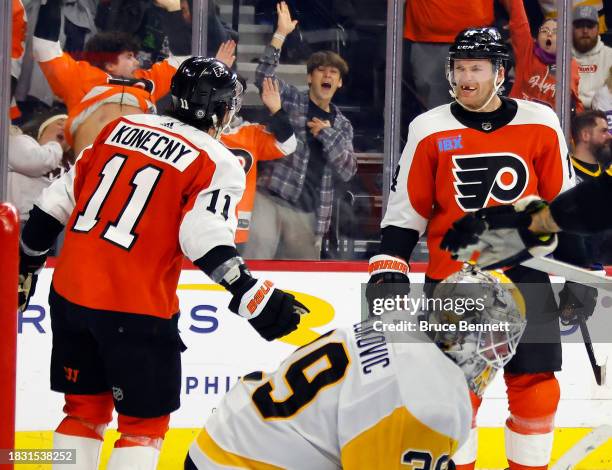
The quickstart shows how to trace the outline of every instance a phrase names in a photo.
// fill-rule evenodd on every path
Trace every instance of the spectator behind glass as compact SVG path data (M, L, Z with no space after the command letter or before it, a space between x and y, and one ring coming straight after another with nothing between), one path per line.
M605 112L593 110L577 115L572 121L572 136L574 143L574 151L572 157L572 163L578 183L588 182L599 178L606 173L612 176L612 169L610 165L612 158L611 146L612 142L612 136L609 132ZM601 264L607 264L612 262L612 232L609 231L583 237L589 264L596 265L594 269L599 269Z
M515 60L515 81L509 96L538 102L555 108L556 83L556 56L557 22L553 19L546 19L540 27L535 41L531 36L529 25L522 0L502 0L501 2L509 13L510 19L510 31ZM572 106L577 112L581 112L585 109L578 95L580 77L579 77L577 60L572 59L571 68L571 90Z
M581 6L574 9L573 18L573 48L572 52L579 65L580 79L580 98L586 108L591 108L593 96L605 83L609 70L612 65L612 48L604 45L598 33L598 17L597 10L590 6Z
M281 158L294 152L297 147L297 141L287 112L282 109L279 83L270 78L264 78L262 86L261 99L271 115L267 127L261 124L245 121L235 114L231 123L224 130L220 136L220 140L239 160L246 174L246 186L242 198L237 206L237 214L238 222L235 240L238 251L243 252L249 237L254 202L256 194L257 168L257 162ZM236 45L234 41L228 41L221 45L215 57L230 68L234 65ZM246 81L238 75L239 89L238 96L242 97L246 89Z
M281 107L279 84L271 78L265 78L262 85L261 99L271 115L267 126L261 124L245 121L240 118L235 119L224 131L220 136L220 140L239 160L246 174L246 185L244 193L237 207L238 223L235 240L238 251L242 253L248 241L254 203L256 195L257 168L258 162L275 160L293 153L297 147L297 141L287 113Z
M307 66L309 90L301 92L295 87L278 79L282 107L287 113L297 137L297 150L279 161L262 163L261 173L254 207L250 238L244 253L247 258L271 259L276 258L303 259L320 259L322 237L328 232L331 218L335 177L348 182L358 169L353 147L353 129L351 123L331 101L348 73L348 66L340 56L330 51L318 51L308 59ZM277 5L278 23L271 43L266 48L255 73L256 85L262 90L265 77L276 79L275 72L279 62L280 50L287 35L294 31L298 21L292 20L287 3L281 2Z
M77 61L62 50L58 41L61 18L59 0L49 0L41 8L34 35L33 48L34 55L53 91L67 105L69 117L66 124L66 137L78 156L82 149L91 144L102 128L113 119L130 114L155 111L155 102L168 93L172 76L186 56L171 56L166 60L156 63L148 70L140 69L135 55L138 51L138 44L126 33L105 32L94 35L87 43L85 54L87 61ZM167 11L165 22L169 38L173 37L172 31L182 31L184 26L179 0L157 0ZM188 54L190 45L184 43L184 35L178 35L181 39L178 52L170 43L171 49L177 53Z
M574 143L574 152L572 156L572 161L576 170L577 182L581 182L597 176L610 165L612 158L612 151L610 147L612 136L608 131L606 115L601 111L593 110L576 115L572 121L572 136Z
M21 0L12 0L12 30L11 53L11 81L10 94L11 98L10 111L10 117L12 121L20 117L20 112L14 97L15 91L21 71L22 62L25 49L25 42L27 27L27 18L25 10Z
M404 53L409 62L412 75L418 96L422 98L424 106L429 109L451 101L445 69L449 48L459 32L469 27L489 26L493 24L494 18L493 0L474 0L467 2L463 0L430 0L424 1L406 0L404 36L405 41L404 51L407 51L407 45L410 45L409 53Z
M566 5L570 6L574 8L581 6L592 6L597 12L601 14L599 18L600 30L601 34L606 31L606 19L604 15L606 9L604 4L607 2L599 0L573 0L570 2L566 1ZM538 0L539 6L545 18L555 18L558 16L557 12L558 0ZM528 4L529 0L527 0Z
M610 67L608 71L608 75L603 86L597 90L593 97L591 104L593 110L596 110L604 112L607 118L608 127L610 132L612 132L612 67Z
M68 116L64 114L56 114L43 121L36 132L37 140L22 132L19 128L12 126L9 136L8 183L8 201L15 205L19 213L21 226L29 219L29 212L32 208L35 201L45 188L49 186L61 173L64 154L69 148L64 136L64 126Z

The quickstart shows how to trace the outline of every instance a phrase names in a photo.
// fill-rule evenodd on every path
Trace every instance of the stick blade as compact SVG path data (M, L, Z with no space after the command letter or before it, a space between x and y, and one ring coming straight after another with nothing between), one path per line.
M596 370L594 369L595 376L597 384L601 386L605 385L606 381L606 364L604 364L600 366L598 365Z

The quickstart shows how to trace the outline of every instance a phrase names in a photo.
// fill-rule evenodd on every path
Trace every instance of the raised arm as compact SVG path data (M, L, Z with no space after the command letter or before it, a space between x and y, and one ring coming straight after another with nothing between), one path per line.
M286 36L292 33L297 25L297 20L292 20L289 8L285 2L281 2L277 4L278 21L276 30L270 43L266 48L262 57L260 57L259 64L255 72L255 84L261 91L264 78L271 77L278 80L280 90L282 98L285 100L288 94L295 94L299 93L297 89L281 80L276 77L276 68L279 64L280 52Z

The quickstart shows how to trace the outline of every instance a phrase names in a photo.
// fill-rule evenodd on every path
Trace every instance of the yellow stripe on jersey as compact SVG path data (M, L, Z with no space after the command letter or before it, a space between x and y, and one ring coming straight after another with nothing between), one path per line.
M226 451L217 444L207 432L205 427L200 433L196 439L199 449L212 461L219 465L223 465L241 469L264 470L284 470L280 467L244 457L237 454Z
M414 470L418 469L431 470L438 468L445 468L442 463L447 462L458 447L457 441L430 428L411 414L404 406L396 409L390 414L365 431L360 434L344 445L341 451L341 462L344 470L362 469L375 470Z
M590 170L581 164L579 161L572 157L571 159L572 161L572 165L583 173L593 177L599 177L602 171L601 166L599 166L597 171L594 172Z

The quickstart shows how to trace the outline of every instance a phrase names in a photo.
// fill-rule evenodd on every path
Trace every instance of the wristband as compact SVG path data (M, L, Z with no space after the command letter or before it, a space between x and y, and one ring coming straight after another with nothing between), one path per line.
M273 38L277 39L282 42L284 42L287 36L280 33L275 32L273 35Z
M372 257L369 261L368 271L370 276L380 273L387 272L397 272L406 275L409 271L409 266L407 262L400 258L388 255L381 254Z

